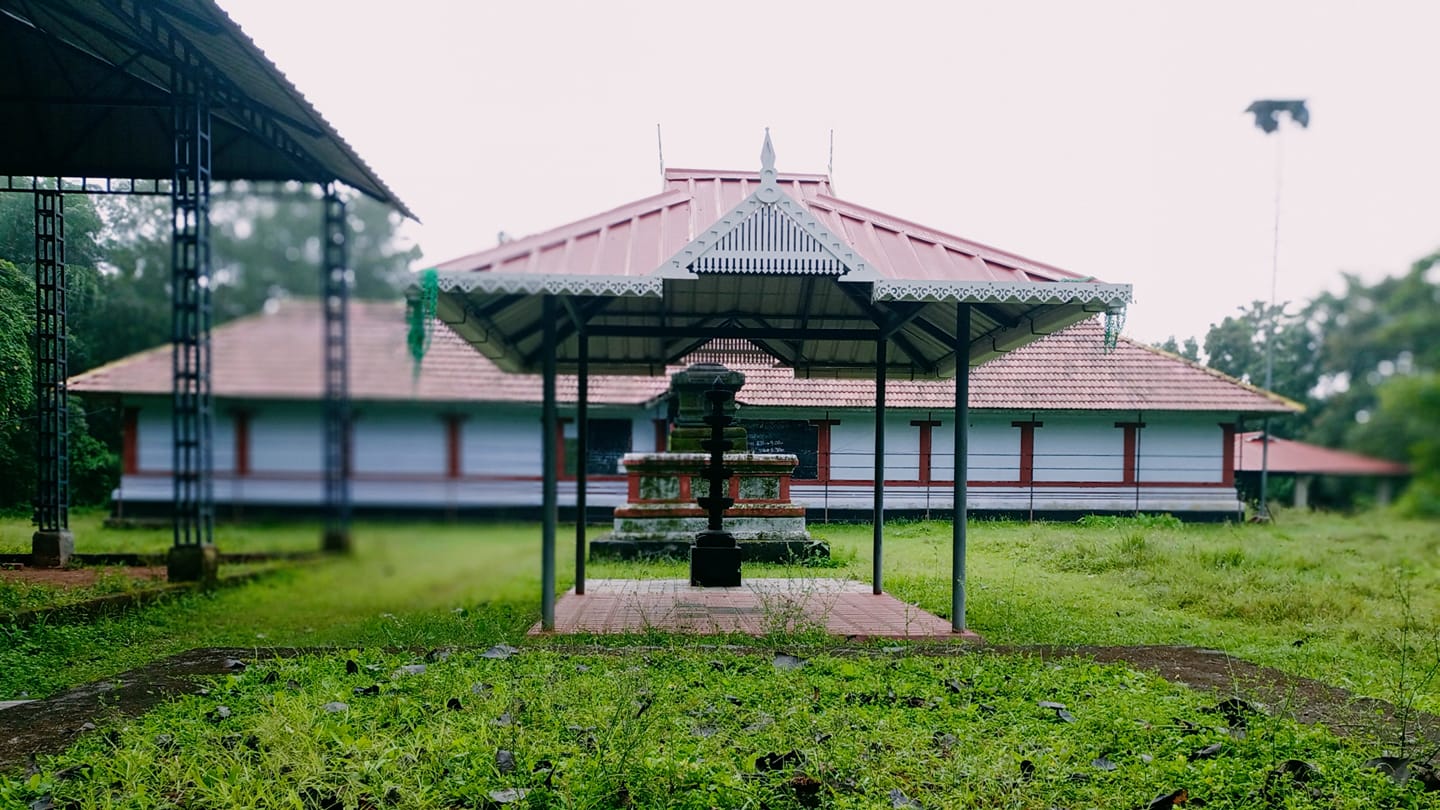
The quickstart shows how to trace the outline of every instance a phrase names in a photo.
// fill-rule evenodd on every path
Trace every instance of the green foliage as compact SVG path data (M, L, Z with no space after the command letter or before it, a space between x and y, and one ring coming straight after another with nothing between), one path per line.
M87 735L67 754L42 760L34 777L0 778L0 796L23 806L48 795L58 805L99 806L452 807L499 806L497 791L524 791L523 807L644 808L775 807L1144 807L1154 796L1185 788L1196 804L1225 807L1322 805L1328 807L1431 806L1415 788L1400 787L1361 766L1371 751L1318 729L1256 714L1243 734L1229 734L1210 697L1116 665L1014 656L813 655L800 669L778 670L767 655L677 648L609 655L529 648L505 660L459 650L439 661L414 654L357 651L265 661L210 683L208 694L183 697L105 735ZM1306 785L1266 777L1288 758L1311 762L1319 778ZM1064 722L1041 701L1062 703L1073 722ZM1195 752L1216 743L1218 755L1198 759Z
M1290 311L1283 304L1272 308L1259 300L1241 308L1239 316L1226 317L1220 324L1212 325L1204 340L1204 348L1211 367L1256 386L1265 386L1266 350L1264 341L1268 329L1275 330L1273 382L1268 389L1303 404L1320 381L1320 370L1316 362L1316 351L1320 339L1304 310Z
M35 479L33 340L34 330L34 288L32 279L11 263L0 259L0 507L29 503L34 491ZM15 195L0 195L0 199Z
M1182 344L1172 335L1155 347L1193 362L1200 362L1200 347L1195 337L1187 337Z
M1377 390L1379 404L1374 416L1357 431L1359 443L1368 448L1409 447L1413 479L1397 505L1406 512L1413 515L1440 516L1440 373L1431 372L1423 374L1386 380Z

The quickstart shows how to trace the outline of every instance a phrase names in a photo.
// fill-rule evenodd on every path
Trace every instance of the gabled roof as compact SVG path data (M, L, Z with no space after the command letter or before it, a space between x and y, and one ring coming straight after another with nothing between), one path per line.
M1271 437L1269 442L1268 469L1271 473L1395 477L1408 475L1411 469L1405 464L1283 438ZM1234 462L1236 472L1257 472L1261 470L1264 442L1259 431L1236 435Z
M709 339L744 336L805 377L870 377L882 360L889 376L922 379L950 378L961 363L974 365L1100 312L1119 312L1130 299L1129 285L1109 284L931 229L837 198L825 176L776 173L767 133L759 172L669 170L661 193L533 236L438 265L438 312L467 340L507 371L534 372L543 367L545 324L560 323L555 355L560 368L575 368L579 359L578 331L583 322L592 374L657 373ZM545 302L557 296L567 304L565 313L547 312ZM961 325L956 304L970 304L968 327Z
M760 172L666 168L663 191L601 213L439 264L435 269L442 273L521 273L545 276L586 275L647 276L758 189L761 181ZM883 279L890 281L917 280L953 282L1082 282L1094 279L893 216L837 197L826 175L781 173L775 178L779 187L865 258Z
M1299 406L1153 348L1122 338L1112 352L1103 351L1103 328L1091 320L1022 348L972 371L971 407L984 410L1209 411L1239 413L1287 413ZM505 373L440 323L417 378L407 349L405 308L398 303L354 302L351 306L351 393L359 401L497 402L538 403L542 394L539 375ZM319 399L321 395L321 312L316 302L287 300L270 312L240 319L213 330L213 391L221 399ZM797 378L747 341L714 342L689 356L686 361L717 360L747 374L740 402L762 407L870 408L874 402L872 381ZM72 378L69 386L78 393L170 394L170 353L166 346L128 357ZM668 390L668 376L608 376L591 378L590 398L595 405L638 405L651 402ZM891 381L887 386L888 407L947 410L953 406L953 381ZM557 383L560 401L575 401L576 378L563 374Z
M226 13L212 0L134 0L125 4L84 0L0 0L0 121L0 175L168 180L173 177L174 146L171 134L173 80L169 62L183 54L197 74L204 74L213 94L213 177L218 180L341 182L413 216L386 185Z

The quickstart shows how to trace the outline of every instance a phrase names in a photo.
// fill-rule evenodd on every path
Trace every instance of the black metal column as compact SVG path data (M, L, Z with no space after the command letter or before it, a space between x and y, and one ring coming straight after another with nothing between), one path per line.
M349 477L350 404L348 382L348 327L350 276L348 264L348 246L347 207L335 183L326 184L323 205L322 303L324 318L324 488L326 520L322 544L325 551L345 552L351 549L350 523L351 511Z
M557 443L558 421L556 398L556 351L557 333L555 296L547 294L543 299L542 310L543 324L542 482L542 630L553 630L555 622L556 532L558 517L557 488Z
M37 529L32 540L32 563L38 567L64 567L73 551L73 538L68 530L69 472L68 444L66 280L63 197L58 179L55 190L37 188L34 195L35 303L36 343L34 374L34 388L37 423L37 485L34 504L34 519Z
M966 630L966 576L968 497L969 363L969 354L971 323L971 306L967 303L958 303L957 307L955 345L956 370L955 375L953 492L952 543L952 631L959 632Z
M174 156L172 198L172 449L174 542L169 561L169 575L171 580L208 582L214 579L217 558L213 545L212 421L210 328L212 315L208 208L210 199L211 163L211 112L206 88L197 84L182 66L172 68Z
M882 575L883 571L884 482L885 468L885 401L887 370L887 339L882 335L876 342L875 401L875 426L874 449L872 581L873 593L877 595L883 593Z
M575 549L575 593L582 596L585 591L586 535L588 467L588 335L583 324L577 323L578 357L578 367L576 467L576 526Z

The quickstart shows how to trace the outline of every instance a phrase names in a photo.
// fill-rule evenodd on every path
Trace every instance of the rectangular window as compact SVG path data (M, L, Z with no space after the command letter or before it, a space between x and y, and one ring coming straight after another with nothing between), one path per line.
M818 427L808 420L741 420L739 424L746 429L749 452L763 454L792 454L798 457L799 463L792 477L797 480L816 480L818 476L818 460L819 452Z
M632 449L633 422L628 419L590 419L588 437L588 460L585 468L587 475L621 475L619 464L622 457ZM578 457L577 438L572 436L564 438L563 451L564 468L563 477L573 478L577 473L576 461Z

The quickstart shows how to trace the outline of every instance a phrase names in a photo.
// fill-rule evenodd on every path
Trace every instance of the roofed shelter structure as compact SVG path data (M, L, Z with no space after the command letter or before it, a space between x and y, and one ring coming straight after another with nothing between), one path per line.
M314 183L323 187L321 293L325 302L325 361L328 548L348 544L348 499L343 456L348 403L346 344L348 284L346 205L342 185L411 213L213 0L0 0L0 118L0 189L35 196L36 261L38 469L33 557L37 564L62 565L74 545L68 526L67 391L64 196L73 193L164 195L172 200L172 413L174 468L174 541L170 561L171 579L206 579L214 575L210 366L211 281L208 214L212 181L238 180Z
M1381 505L1388 504L1393 494L1395 484L1411 474L1409 466L1402 463L1289 439L1266 435L1262 430L1237 435L1234 439L1234 467L1237 474L1258 476L1262 470L1272 475L1288 475L1294 479L1293 506L1299 510L1310 507L1310 489L1315 477L1327 477L1374 480L1376 484L1376 501Z
M577 426L584 426L589 373L662 373L667 365L716 338L745 338L800 376L875 378L873 591L883 591L884 393L887 378L954 378L956 425L967 425L969 367L1100 312L1120 313L1130 298L1130 286L1104 283L916 224L840 199L823 175L780 175L767 131L759 173L667 170L662 192L604 213L438 266L434 282L437 313L454 331L505 370L544 375L543 451L542 627L554 627L556 499L556 375L563 370L580 374ZM964 630L966 430L955 430L952 626ZM576 537L576 594L584 594L584 525ZM577 441L583 458L586 440L583 431Z

